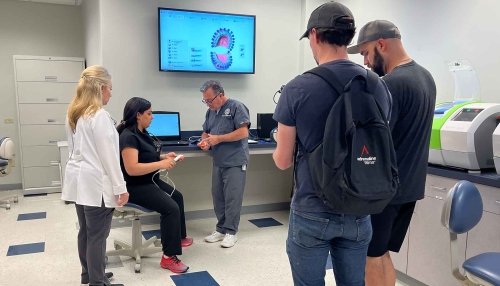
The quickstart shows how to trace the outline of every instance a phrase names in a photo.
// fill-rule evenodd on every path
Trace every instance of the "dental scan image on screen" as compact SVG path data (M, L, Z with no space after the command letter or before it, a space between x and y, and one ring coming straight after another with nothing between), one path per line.
M194 11L163 8L159 8L159 36L160 70L165 71L217 72L224 73L246 73L251 74L255 72L255 16Z

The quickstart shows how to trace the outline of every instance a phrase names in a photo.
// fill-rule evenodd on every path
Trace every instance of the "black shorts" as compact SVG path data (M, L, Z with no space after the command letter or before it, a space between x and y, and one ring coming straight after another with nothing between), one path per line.
M394 205L389 205L384 209L382 213L371 215L371 219L373 231L372 239L369 245L368 252L368 257L379 257L383 255L388 251L399 252L400 249L403 242L412 217L416 202Z

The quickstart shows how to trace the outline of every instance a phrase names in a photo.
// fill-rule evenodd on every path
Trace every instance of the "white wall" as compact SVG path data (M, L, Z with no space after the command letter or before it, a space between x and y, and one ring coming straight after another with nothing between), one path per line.
M155 110L172 110L181 112L182 130L200 130L204 117L206 106L201 103L201 94L198 89L204 81L213 78L221 80L228 96L243 101L250 110L251 119L254 127L256 126L256 112L273 112L275 107L272 98L277 89L297 74L299 69L298 57L300 52L298 41L301 24L301 0L270 0L236 1L219 0L205 1L195 0L173 1L101 0L102 62L109 69L113 79L113 96L107 108L115 119L121 119L124 104L130 97L138 96L150 99ZM158 6L165 7L256 15L256 73L252 75L231 75L159 72L158 57L157 10Z
M0 5L0 124L0 136L10 136L18 145L17 111L15 93L13 62L13 55L62 56L83 57L82 17L78 6L72 6L8 0L1 0ZM5 177L0 177L0 186L4 184L17 184L21 182L20 158L18 155L13 173ZM13 124L5 123L5 119L14 119ZM15 153L19 154L19 147Z
M228 96L243 101L250 109L252 122L255 127L257 112L272 112L275 108L271 97L278 88L298 74L315 66L307 38L299 42L298 38L305 29L310 13L326 0L265 0L243 1L215 0L210 1L194 0L85 0L81 6L69 6L9 0L0 0L0 135L6 135L18 140L12 55L17 54L86 57L88 65L103 64L112 72L114 84L113 96L108 109L116 119L120 119L124 104L132 95L151 99L154 109L179 110L182 116L182 129L187 130L200 130L206 106L200 102L201 96L198 90L201 83L210 78L220 79L225 86ZM499 2L494 0L470 1L463 0L445 1L380 0L368 2L360 0L339 0L353 11L359 29L366 22L376 19L387 19L396 23L401 30L405 47L414 59L431 71L435 78L438 90L438 101L451 100L453 96L453 79L447 68L447 61L466 58L476 68L481 87L482 100L488 102L500 102L496 80L496 75L500 60L496 50L500 43L500 39L497 35ZM167 73L158 71L157 20L157 10L158 6L256 15L257 23L256 46L256 75L234 75ZM18 166L11 176L0 178L0 185L21 182ZM350 58L362 65L362 57L355 55ZM8 118L15 119L13 124L3 123Z
M101 21L101 17L100 0L84 0L81 5L83 21L84 40L85 48L85 57L87 66L102 64L102 42Z
M482 101L500 103L499 87L497 74L500 63L500 56L497 50L500 45L500 37L498 32L499 22L498 12L500 8L500 2L493 0L473 1L463 0L445 1L423 0L418 1L410 0L381 0L368 2L360 0L338 0L351 9L356 19L358 30L369 21L379 19L386 19L395 23L401 31L403 43L412 58L425 67L432 73L436 82L438 94L438 101L449 101L453 99L454 91L454 84L452 75L448 70L447 62L459 59L467 59L475 69L479 78ZM361 64L363 63L361 56L357 55L350 58ZM354 42L358 39L356 35Z

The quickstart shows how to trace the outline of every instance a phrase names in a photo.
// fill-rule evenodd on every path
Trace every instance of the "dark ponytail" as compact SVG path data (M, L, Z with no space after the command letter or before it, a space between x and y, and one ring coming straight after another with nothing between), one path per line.
M138 97L134 97L129 99L126 104L124 108L123 114L123 118L117 127L116 127L119 134L121 134L125 128L132 129L137 128L137 115L138 113L142 114L147 110L151 108L151 103L147 100L143 98Z

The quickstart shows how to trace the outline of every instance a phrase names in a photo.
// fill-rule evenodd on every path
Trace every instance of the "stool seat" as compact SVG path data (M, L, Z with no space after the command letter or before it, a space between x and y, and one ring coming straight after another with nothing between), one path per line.
M463 263L463 267L469 274L478 278L493 285L500 285L500 253L496 252L489 252L487 253L483 253L468 259Z
M140 273L141 269L141 258L155 253L162 252L162 248L158 238L154 236L150 238L143 243L142 240L142 225L140 219L141 216L145 214L153 213L154 211L133 203L127 203L122 207L116 208L113 215L118 217L132 219L132 244L126 243L120 240L114 240L114 250L107 251L106 256L128 256L134 258L136 262L134 269L136 273Z
M154 212L154 211L133 203L128 202L122 207L115 208L115 214L116 216L120 216L120 214L125 213L128 215L132 215L135 214L140 215Z

